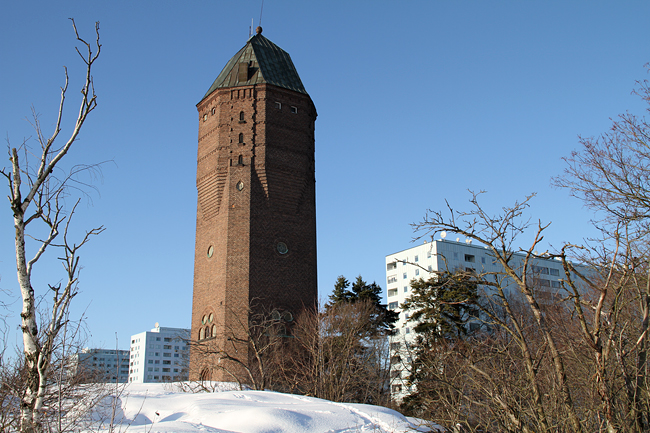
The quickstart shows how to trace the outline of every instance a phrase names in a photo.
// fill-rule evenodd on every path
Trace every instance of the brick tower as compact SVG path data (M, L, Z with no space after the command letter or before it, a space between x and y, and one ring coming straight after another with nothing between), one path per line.
M280 315L289 322L306 308L314 307L317 301L314 145L315 106L305 90L289 55L262 35L258 26L257 33L231 58L197 106L199 117L197 180L198 195L192 317L192 340L200 343L194 347L211 347L210 352L222 350L242 360L248 356L245 346L235 346L233 335L244 339L250 308ZM219 358L194 348L190 357L190 379L233 380L222 368L215 368Z

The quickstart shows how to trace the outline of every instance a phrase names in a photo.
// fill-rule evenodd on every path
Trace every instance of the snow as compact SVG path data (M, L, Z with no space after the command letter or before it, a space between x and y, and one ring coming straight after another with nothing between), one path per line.
M119 407L114 418L116 425L114 431L128 432L221 433L244 432L248 433L299 432L359 433L364 432L382 433L387 432L431 432L440 427L414 418L406 417L395 411L384 407L362 404L338 403L316 398L268 391L230 391L191 393L182 391L177 384L128 384L119 393ZM104 406L95 410L94 419L102 426L93 428L103 432L109 431L112 397L103 400Z

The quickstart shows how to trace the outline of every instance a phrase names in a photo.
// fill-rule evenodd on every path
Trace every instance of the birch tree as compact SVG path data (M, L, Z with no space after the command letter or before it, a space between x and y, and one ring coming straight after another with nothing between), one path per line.
M66 209L65 203L70 187L70 183L80 171L92 168L87 166L74 166L69 172L59 175L61 162L76 141L87 118L97 105L97 101L91 71L100 53L99 23L95 24L96 41L90 43L80 37L75 22L71 20L78 46L76 50L85 65L85 74L78 114L71 132L65 141L60 139L69 79L65 66L65 83L61 88L61 95L53 133L48 138L42 131L38 116L34 111L32 124L39 147L32 149L26 140L18 148L9 146L9 166L0 171L8 182L9 192L8 197L14 220L17 275L22 303L22 310L20 314L25 375L24 391L20 403L20 429L24 432L38 432L43 430L43 407L51 377L51 363L53 354L62 330L66 324L71 301L77 293L79 267L79 250L93 236L103 231L102 227L92 229L75 242L71 239L70 226L78 202L70 209ZM49 285L47 293L52 296L51 311L42 314L46 319L39 330L39 314L37 310L37 295L32 280L34 267L49 249L58 249L66 277L61 283ZM38 297L46 294L39 292Z

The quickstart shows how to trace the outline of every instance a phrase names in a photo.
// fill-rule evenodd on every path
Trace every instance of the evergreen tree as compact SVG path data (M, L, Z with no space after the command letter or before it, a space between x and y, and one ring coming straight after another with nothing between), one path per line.
M409 320L417 324L413 329L417 334L430 340L434 340L438 338L458 338L467 334L467 322L478 313L477 295L477 283L471 280L470 276L465 273L446 273L432 277L426 281L422 278L411 281L412 295L401 305L402 311L410 310Z
M347 289L351 286L349 282L344 276L339 276L336 281L333 292L329 297L330 301L329 305L338 304L344 302L350 302L355 295Z
M363 280L361 276L357 277L350 290L350 282L343 276L339 276L335 284L333 293L329 297L330 301L326 306L326 310L330 310L331 306L343 303L354 303L358 301L367 301L374 305L375 312L372 318L372 323L373 329L369 331L373 334L389 334L393 332L394 326L399 317L398 313L388 309L386 304L382 304L381 299L382 291L381 287L374 282L369 284Z
M419 415L421 410L432 402L443 401L451 401L446 393L446 388L438 385L444 382L444 372L453 366L446 365L446 354L455 352L454 347L469 334L467 323L479 312L478 303L477 283L466 273L446 273L432 277L428 280L420 279L411 281L412 294L401 306L403 310L410 313L409 321L414 322L415 344L411 347L413 355L409 370L408 382L415 385L412 392L404 398L401 404L401 410L412 415Z

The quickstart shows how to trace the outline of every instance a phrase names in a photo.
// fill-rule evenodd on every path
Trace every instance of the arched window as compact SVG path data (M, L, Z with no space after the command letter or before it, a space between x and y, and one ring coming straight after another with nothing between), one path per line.
M216 325L212 325L212 332L211 334L214 338L216 335Z
M243 133L240 133L239 136L239 143L242 144L244 143L244 137Z
M243 111L241 111L239 115L239 118L240 122L244 122L245 120L245 115Z
M204 330L202 327L199 331L199 335L198 338L199 340L203 340L205 338L204 334Z
M244 156L240 155L238 157L238 165L243 165L243 157Z
M208 325L205 329L205 339L210 338L210 328Z

